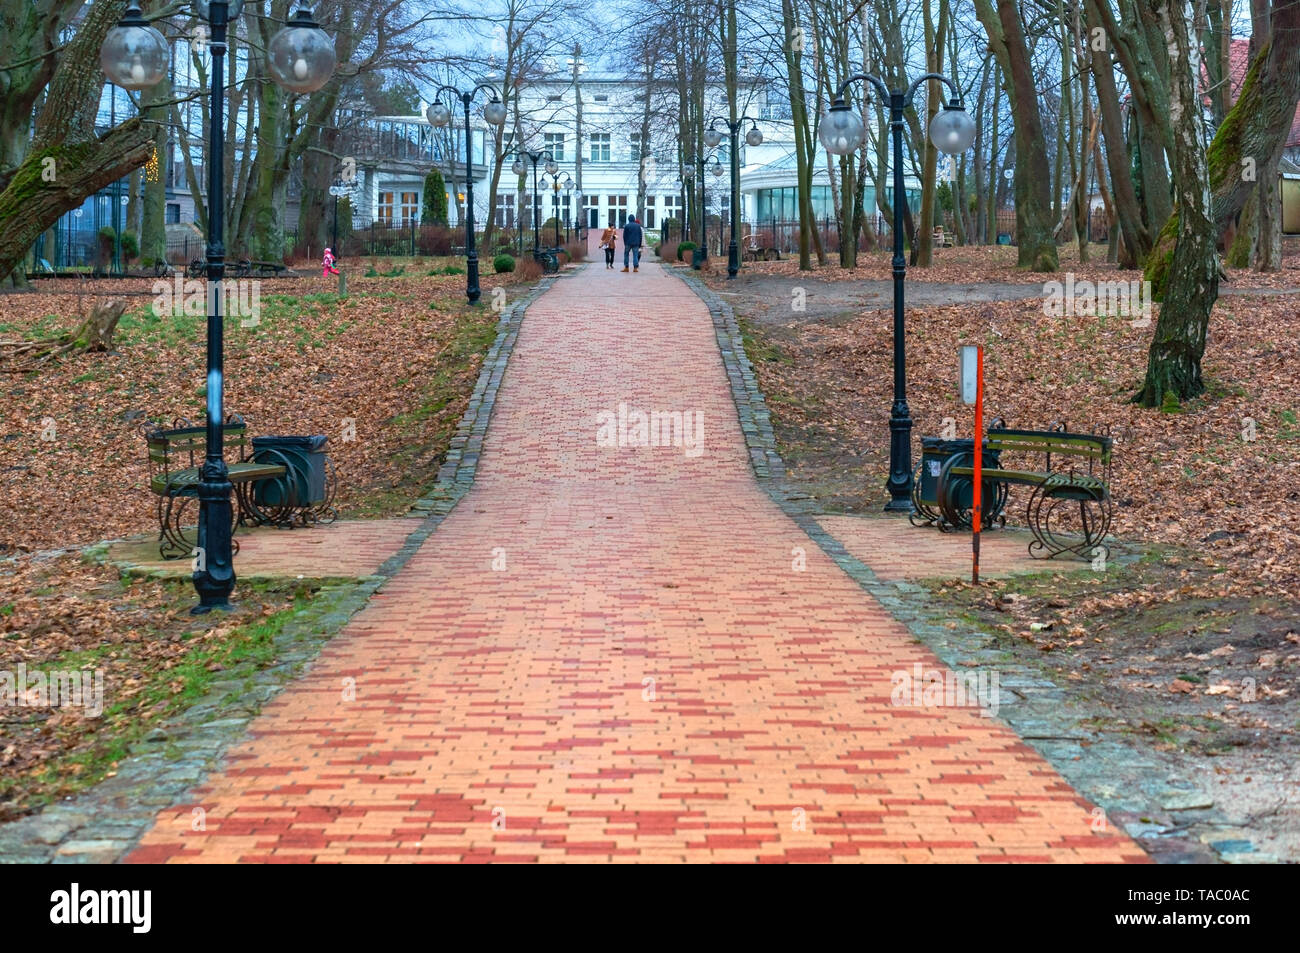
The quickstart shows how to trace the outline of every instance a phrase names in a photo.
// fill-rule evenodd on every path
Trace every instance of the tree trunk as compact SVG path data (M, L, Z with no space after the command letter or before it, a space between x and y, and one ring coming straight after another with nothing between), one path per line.
M1209 172L1205 156L1205 134L1201 100L1195 87L1200 67L1198 49L1188 25L1199 20L1182 0L1157 0L1156 13L1167 38L1170 58L1170 119L1174 179L1180 204L1178 217L1171 217L1164 232L1173 231L1175 242L1168 270L1166 289L1150 350L1145 382L1134 400L1147 407L1160 406L1169 392L1182 401L1203 392L1201 366L1211 313L1218 293L1220 263L1216 248L1218 230L1213 220Z
M1014 0L976 0L977 15L988 31L991 47L1009 81L1008 91L1015 122L1016 161L1014 176L1016 200L1018 265L1034 271L1053 272L1059 268L1054 232L1045 138L1039 107L1034 66L1028 48L1019 10Z

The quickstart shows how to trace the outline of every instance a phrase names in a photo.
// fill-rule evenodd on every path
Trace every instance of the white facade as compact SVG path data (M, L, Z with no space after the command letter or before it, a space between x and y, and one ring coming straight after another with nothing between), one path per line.
M682 220L684 195L677 140L676 88L667 81L650 90L623 75L581 74L576 84L570 74L559 75L521 87L506 119L506 153L517 145L532 152L549 151L559 164L558 179L574 183L567 198L562 187L557 196L540 162L538 166L537 189L542 224L554 217L595 228L623 224L632 213L649 229L658 230L667 218ZM765 88L758 84L741 86L742 115L753 116L764 140L758 147L743 142L751 123L744 122L739 133L742 223L791 219L791 195L797 183L793 129L778 97L769 105ZM488 186L493 158L481 145L489 129L481 117L482 100L472 108L476 146L474 183L475 219L482 224L491 212L499 227L532 228L533 172L529 161L522 193L511 167L515 157L507 153L499 183L496 209L488 209ZM706 150L704 180L707 215L711 225L731 218L730 141L723 119L728 113L724 87L719 84L707 90L708 115L725 137L716 149ZM378 166L366 185L372 209L388 203L419 219L422 179L408 167L399 170ZM814 172L814 203L819 218L831 213L826 165L820 161ZM454 225L460 219L456 192L464 194L464 183L448 180L449 216ZM639 142L648 93L651 116L649 144ZM638 201L638 172L645 165L645 200ZM376 117L375 121L422 122L422 117ZM689 188L699 189L700 171L697 163ZM462 149L463 133L457 130L457 150ZM363 228L369 219L362 214L356 223ZM581 129L576 107L581 95ZM917 185L908 175L909 193ZM721 175L711 174L716 160Z

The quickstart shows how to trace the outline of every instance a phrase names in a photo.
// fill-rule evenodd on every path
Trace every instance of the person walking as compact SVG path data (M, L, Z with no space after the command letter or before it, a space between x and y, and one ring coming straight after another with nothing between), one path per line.
M643 229L634 215L628 218L623 230L624 252L624 273L628 272L629 257L631 257L633 272L639 271L639 264L641 256L643 237Z
M609 269L614 269L615 251L617 232L612 224L603 231L600 241L600 246L605 252L606 267Z

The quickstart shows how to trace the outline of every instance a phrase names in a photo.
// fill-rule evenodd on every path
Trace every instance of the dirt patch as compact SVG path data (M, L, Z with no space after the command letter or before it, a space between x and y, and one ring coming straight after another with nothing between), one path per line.
M709 285L749 321L766 329L808 323L842 324L864 310L888 310L892 316L893 281L870 278L849 280L827 277L824 270L816 273L774 274L743 272L732 281L719 281L715 273ZM1020 301L1040 302L1044 299L1043 281L1062 279L1058 276L1040 276L1036 283L973 280L941 282L907 279L904 303L908 309L936 306L955 306ZM1223 295L1286 296L1300 294L1300 287L1225 287L1220 288Z
M1162 806L1181 823L1199 824L1210 841L1227 842L1249 835L1256 852L1300 860L1300 803L1297 773L1300 752L1300 605L1283 598L1233 596L1227 578L1209 561L1170 551L1101 573L1051 573L988 582L977 588L951 580L930 582L927 589L961 623L974 623L992 636L992 646L1018 662L1028 661L1067 693L1077 711L1086 711L1077 726L1095 741L1110 738L1136 751L1158 755L1173 779L1192 783L1184 796L1167 795ZM1227 819L1214 825L1200 816L1214 808Z

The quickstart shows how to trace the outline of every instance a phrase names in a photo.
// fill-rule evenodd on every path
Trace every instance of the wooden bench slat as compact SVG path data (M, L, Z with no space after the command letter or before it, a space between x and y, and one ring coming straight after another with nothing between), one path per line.
M201 467L193 467L167 474L156 474L151 481L151 490L158 495L173 494L197 488L200 478ZM232 463L228 467L228 478L232 484L275 478L283 475L288 471L284 465L258 463L253 461Z

